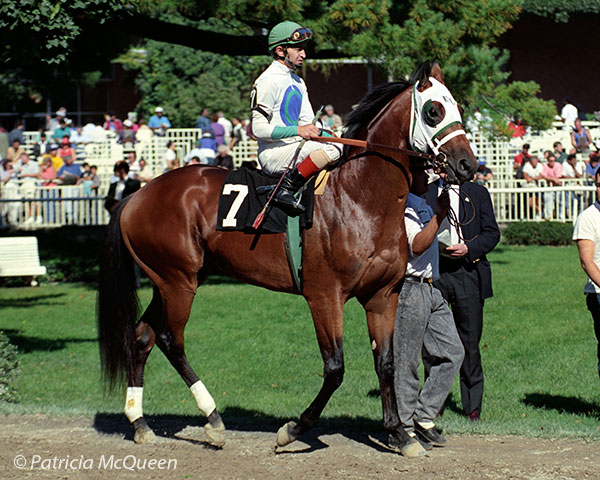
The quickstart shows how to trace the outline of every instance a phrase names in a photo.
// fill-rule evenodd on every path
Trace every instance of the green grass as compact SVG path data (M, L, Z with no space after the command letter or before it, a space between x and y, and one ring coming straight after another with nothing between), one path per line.
M582 293L585 277L579 265L576 247L499 247L490 255L493 271L495 297L486 302L483 338L481 344L486 380L482 423L473 426L459 414L460 394L456 381L440 424L448 432L539 435L544 436L576 436L600 441L600 396L596 360L596 346L591 319ZM227 424L275 428L281 421L297 417L315 396L322 383L322 363L308 309L302 297L276 293L236 283L213 283L200 288L186 332L187 355L192 365L212 393ZM104 396L99 377L99 362L95 323L95 290L86 284L59 284L35 288L0 288L0 327L20 349L21 371L17 383L18 403L0 405L0 412L43 412L55 414L121 413L122 395ZM322 419L326 427L380 429L381 407L364 314L355 299L346 306L344 339L346 370L344 382L326 408ZM198 412L187 387L157 348L147 362L144 405L145 414L193 416ZM147 287L141 290L142 305L148 303L151 292Z

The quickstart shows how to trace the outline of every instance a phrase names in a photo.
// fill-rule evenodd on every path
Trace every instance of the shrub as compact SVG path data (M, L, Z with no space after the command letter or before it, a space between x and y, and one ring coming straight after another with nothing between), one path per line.
M18 374L18 352L16 347L10 343L8 338L5 333L0 331L0 401L12 401L15 397L15 390L13 384Z
M552 246L569 245L572 241L573 225L569 223L551 222L522 222L508 225L502 233L504 243L515 245L554 245Z

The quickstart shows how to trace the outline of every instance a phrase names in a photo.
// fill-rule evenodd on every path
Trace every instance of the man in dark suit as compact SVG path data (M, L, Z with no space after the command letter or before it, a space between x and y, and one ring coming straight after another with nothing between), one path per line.
M112 183L109 187L108 193L105 199L105 208L112 214L118 203L123 199L140 189L140 181L128 177L129 169L129 164L125 161L118 161L114 168L114 173L118 180Z
M464 412L473 422L480 419L484 382L479 343L482 333L484 300L492 296L491 269L486 256L500 240L500 235L489 193L485 187L472 182L467 182L460 186L452 186L450 191L451 207L460 223L458 228L450 223L441 224L438 234L440 248L440 278L435 284L451 307L457 329L465 350L465 356L460 371L461 400ZM444 178L430 184L426 198L428 204L435 210L440 189ZM430 363L425 357L423 360L427 370Z

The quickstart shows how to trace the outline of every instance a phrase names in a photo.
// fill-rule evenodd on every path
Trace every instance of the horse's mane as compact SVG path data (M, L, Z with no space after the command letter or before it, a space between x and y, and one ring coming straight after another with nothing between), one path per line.
M364 96L354 110L347 115L345 119L345 132L342 137L351 138L356 138L360 133L377 114L394 98L416 82L425 80L430 76L431 70L431 64L428 60L418 66L407 81L401 82L393 82L380 85L376 87Z

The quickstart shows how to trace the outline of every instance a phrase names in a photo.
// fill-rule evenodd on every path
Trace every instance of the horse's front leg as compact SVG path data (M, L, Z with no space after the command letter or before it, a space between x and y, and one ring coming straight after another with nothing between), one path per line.
M343 301L339 298L333 300L330 295L321 295L317 298L313 297L307 299L312 314L318 342L324 364L324 377L322 386L318 394L311 404L301 415L298 422L289 422L279 429L277 436L277 446L284 446L294 441L311 428L316 425L324 408L333 394L342 383L344 372L343 347L342 343L343 333Z
M393 350L393 338L395 315L397 304L397 294L389 292L380 291L368 300L359 299L365 308L369 333L374 357L375 367L379 380L383 411L383 421L384 429L388 434L388 442L390 447L408 457L416 457L425 455L425 451L418 441L410 437L401 425L398 413L394 382L395 368Z

